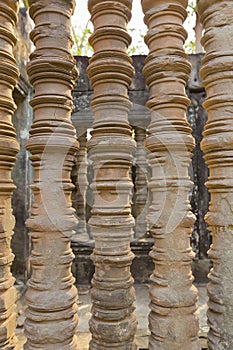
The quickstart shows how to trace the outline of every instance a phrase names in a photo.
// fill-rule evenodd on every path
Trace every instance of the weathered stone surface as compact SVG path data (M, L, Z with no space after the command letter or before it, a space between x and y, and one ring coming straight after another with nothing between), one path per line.
M17 83L16 88L21 94L27 95L28 90L29 86L27 71L27 64L29 60L29 56L33 49L33 45L30 39L30 33L33 28L33 22L30 17L28 9L24 8L20 8L18 15L18 20L15 34L17 39L17 42L14 48L14 54L20 74L20 76Z
M11 200L12 192L15 187L11 178L11 172L19 149L14 128L12 124L12 116L16 107L12 97L12 92L16 84L18 76L18 71L13 53L13 48L16 43L15 30L17 18L18 5L18 1L14 0L8 0L0 2L0 348L3 350L18 349L17 342L15 335L16 319L15 307L16 293L14 286L14 279L11 273L11 266L14 256L10 247L15 220L12 214Z
M193 184L190 194L190 203L193 211L197 218L192 231L191 244L196 255L192 265L192 270L196 280L200 283L206 283L209 270L209 266L207 254L210 244L210 235L207 229L207 225L204 220L204 216L208 210L209 196L208 191L205 185L208 175L208 169L203 158L203 153L200 148L200 144L205 123L207 119L207 114L202 106L206 94L199 75L199 71L203 54L196 55L189 55L189 60L192 66L192 72L187 86L186 91L191 101L187 114L187 118L190 124L196 142L196 146L193 152L192 162L189 171ZM149 110L143 105L148 98L148 89L143 78L142 69L144 65L145 56L133 56L133 64L136 72L129 90L129 95L130 99L133 104L129 114L129 121L133 128L139 128L146 129L150 120ZM93 119L93 114L90 108L87 99L91 99L92 93L91 87L85 83L85 87L79 87L84 90L80 92L74 91L74 96L77 106L77 110L72 116L72 121L79 135L80 129L85 130L92 127ZM153 269L150 257L146 257L147 252L150 248L150 244L145 246L143 241L135 242L135 236L131 242L133 251L138 255L133 261L131 270L133 277L137 283L147 280ZM78 283L88 283L90 277L92 273L92 265L90 262L90 248L83 247L82 243L79 248L76 241L73 246L76 257L74 269L77 271L77 277ZM87 81L86 72L85 70L88 62L88 57L76 57L78 67L81 69L80 84L78 79L77 86ZM87 197L87 220L90 216L90 210L92 206L92 191L88 186ZM136 217L137 211L134 194L132 208L133 217ZM90 161L88 170L89 180L90 184L92 180L92 166ZM133 182L135 179L135 165L132 170ZM150 167L148 163L148 180L150 177ZM134 251L134 242L138 247Z
M148 300L149 302L148 293L148 284L141 284L139 285L135 284L136 300L135 304L136 304L135 314L136 314L138 322L138 327L136 337L137 342L139 350L144 350L148 349L148 338L149 332L147 328L147 316L149 311ZM90 317L91 311L91 301L89 285L84 285L79 288L79 301L81 305L79 312L80 317L79 322L79 330L77 334L78 340L78 350L88 350L91 336L89 332L89 327L88 322ZM200 337L201 349L207 350L207 343L206 345L207 337L207 320L206 315L207 303L206 305L207 300L206 289L204 285L197 285L199 293L198 310L199 315L200 319L200 331L199 335ZM23 349L20 345L25 342L22 332L22 328L21 327L17 329L17 334L19 341L19 350ZM24 298L21 298L18 304L18 309L22 311L25 307ZM21 323L24 318L24 311L20 317Z
M79 72L79 76L74 89L73 93L75 96L75 93L83 92L84 93L89 91L92 90L89 78L88 79L87 70L86 72L89 62L89 58L85 56L75 56L77 67Z
M133 256L130 250L130 242L134 222L130 209L130 200L132 185L129 174L135 147L130 126L128 120L128 114L131 104L128 98L128 89L134 72L130 58L126 55L126 49L130 42L130 38L126 30L127 23L130 18L132 1L128 0L111 0L107 1L89 0L89 9L94 27L94 34L90 37L90 42L94 49L94 54L90 61L88 73L94 92L94 96L91 104L94 115L92 138L88 144L90 158L93 162L94 176L92 187L94 194L94 204L90 221L91 233L95 239L95 248L92 256L95 266L95 273L93 278L92 297L93 304L90 328L92 335L90 349L95 350L106 349L131 350L135 348L134 339L137 323L133 313L135 296L130 269Z
M152 177L150 183L152 195L152 203L150 207L148 216L151 234L154 238L154 247L150 254L155 264L155 269L151 278L152 284L150 289L151 309L149 317L149 326L151 333L149 344L149 349L164 350L195 350L200 349L198 338L198 321L196 315L197 290L192 284L191 264L193 256L190 246L190 237L195 216L190 212L190 205L188 200L191 183L188 174L188 170L191 159L191 152L194 146L191 130L186 119L186 111L190 101L185 94L185 86L188 80L191 68L183 49L186 33L182 25L186 15L187 0L167 0L156 1L148 0L142 0L142 5L145 16L145 21L149 30L145 38L150 52L145 62L144 72L150 91L150 98L147 104L151 111L151 122L148 129L148 135L145 144L149 152L149 157L152 169Z
M210 192L211 201L206 220L212 235L213 243L210 250L209 255L213 262L213 268L209 276L210 280L208 287L209 302L208 319L210 330L208 337L208 346L210 350L229 350L233 348L233 255L232 251L233 243L233 219L232 214L233 192L233 71L233 43L232 39L233 33L233 2L217 0L209 1L198 0L198 9L205 32L202 43L206 52L201 73L207 96L204 106L208 113L208 119L202 143L202 149L205 154L205 159L210 171L207 186Z
M76 169L77 173L76 182L76 188L75 199L73 200L74 206L76 210L76 214L78 218L78 224L75 235L72 237L72 241L84 242L89 240L89 236L87 231L86 214L86 197L88 185L87 171L88 167L87 154L87 134L85 130L79 129L80 133L78 135L78 139L80 147L77 153L76 160Z
M149 197L148 184L148 169L147 156L146 151L144 147L144 143L146 136L146 132L145 128L138 127L134 127L135 140L137 147L135 161L135 195L134 205L135 209L135 238L139 239L147 236L148 232L146 216L148 212Z
M29 0L30 8L30 15L35 23L35 29L30 33L36 49L31 55L31 60L28 66L28 73L35 90L35 94L31 104L34 109L34 122L31 129L27 147L31 154L31 159L34 170L34 182L32 186L34 197L30 217L27 221L33 246L31 257L32 274L28 284L26 299L28 307L26 312L25 333L27 340L24 348L28 350L37 349L43 349L76 350L78 345L76 337L77 319L77 291L73 284L74 280L71 273L71 265L73 258L70 242L70 238L77 223L71 203L71 191L73 187L70 178L71 169L75 161L74 154L78 148L75 132L70 119L72 104L71 91L74 85L77 74L74 60L71 54L72 41L70 32L71 26L70 18L74 8L74 1L60 0L56 1L42 0Z
M28 80L26 69L27 62L28 62L32 44L29 38L29 33L32 28L32 22L29 18L28 10L24 8L19 8L16 38L17 36L17 43L14 50L14 53L20 73L18 81L13 93L13 97L16 104L17 108L13 116L13 124L15 128L17 140L20 146L20 150L17 156L16 162L12 172L12 177L16 186L16 188L13 193L12 202L13 212L16 221L12 241L12 249L15 255L15 258L12 267L12 272L17 278L26 282L30 273L29 265L28 261L29 257L29 242L28 231L25 224L29 212L31 200L31 192L29 186L33 179L32 169L28 157L28 153L26 150L26 142L29 136L29 132L33 117L33 112L29 104L32 95L33 89Z
M191 239L191 245L196 255L195 260L196 265L194 272L196 278L196 275L199 281L202 274L198 275L200 264L205 264L204 260L208 258L207 252L210 245L210 235L204 217L208 210L209 204L209 194L205 184L208 178L208 169L205 163L202 151L200 145L203 135L202 136L207 119L207 113L202 105L206 98L206 94L200 75L201 61L203 57L203 54L189 55L189 60L192 66L192 69L186 92L191 101L187 115L187 119L192 129L192 134L195 139L195 149L193 150L193 154L191 166L189 170L190 176L193 183L190 199L191 208L196 217L196 220L194 224Z

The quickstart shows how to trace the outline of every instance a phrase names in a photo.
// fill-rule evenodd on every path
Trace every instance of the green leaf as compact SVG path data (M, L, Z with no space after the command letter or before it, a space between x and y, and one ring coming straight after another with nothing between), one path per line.
M29 8L29 5L28 0L23 0L24 6L27 8Z

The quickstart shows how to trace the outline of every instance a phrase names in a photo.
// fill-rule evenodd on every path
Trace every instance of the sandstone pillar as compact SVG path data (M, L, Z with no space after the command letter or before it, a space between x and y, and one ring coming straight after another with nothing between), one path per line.
M218 0L208 1L198 0L198 9L205 31L202 41L206 54L202 63L201 76L208 95L204 106L208 113L208 119L204 134L204 138L201 145L205 155L205 159L209 169L209 176L207 184L210 194L211 200L208 214L206 216L206 221L212 234L212 244L209 255L214 265L209 276L210 281L208 287L209 302L208 319L210 330L208 336L208 349L213 350L229 350L233 348L233 222L232 210L233 202L233 64L233 4L231 0L225 1Z
M71 24L70 20L74 6L74 1L60 0L55 1L45 0L29 0L30 8L30 15L35 23L35 28L30 34L36 48L35 52L31 55L31 60L28 66L28 73L35 90L35 94L31 104L34 109L34 119L27 147L31 154L31 159L34 170L34 182L32 186L34 198L30 216L27 222L33 246L31 257L32 274L28 284L28 291L26 295L27 308L25 326L25 334L27 338L25 350L42 349L77 350L76 336L77 320L77 289L73 286L74 280L71 273L71 266L73 255L70 246L70 238L76 225L74 214L75 210L71 207L71 191L73 187L70 177L70 172L75 160L74 155L78 148L74 129L70 120L72 104L71 92L77 76L75 62L71 54L72 41L70 33Z
M134 222L130 208L130 199L132 184L129 175L130 168L132 161L132 153L135 147L128 119L128 113L131 105L128 98L127 90L134 72L132 66L131 61L126 52L130 39L125 27L131 15L132 0L110 0L106 1L96 0L89 0L89 9L94 27L94 34L90 37L90 42L94 49L94 54L87 69L94 91L92 106L94 118L92 137L88 145L90 158L93 162L94 174L94 179L91 186L94 192L94 205L92 211L92 216L89 222L95 242L95 248L92 256L95 266L95 273L93 279L92 296L93 306L90 327L92 334L90 349L94 350L107 349L129 350L134 348L134 336L136 329L136 321L133 311L133 304L135 297L130 269L133 256L130 250L130 242Z
M18 349L15 335L16 319L15 307L16 293L14 286L14 279L11 273L11 265L14 258L10 245L15 222L12 214L11 201L12 192L15 187L11 178L11 171L15 162L18 148L15 131L12 124L12 116L16 107L12 97L12 93L18 77L18 72L13 54L13 48L16 42L15 33L15 27L17 19L18 1L14 0L6 0L0 2L0 348L3 350Z
M190 212L190 205L188 199L191 184L188 174L188 169L194 144L190 128L186 120L186 111L190 101L185 94L185 88L191 68L183 49L186 33L182 25L186 15L187 0L142 0L142 4L145 15L145 21L149 30L145 39L150 51L145 63L144 74L150 90L150 98L147 105L151 112L151 121L145 145L149 152L149 157L152 169L152 177L150 183L152 194L152 204L148 215L151 234L154 238L154 245L151 255L155 265L155 269L151 278L152 284L150 289L151 309L149 317L149 325L151 332L149 344L149 349L164 350L199 350L198 339L198 322L195 314L197 297L197 290L192 284L193 280L191 269L193 254L190 247L190 237L195 216Z
M147 212L148 193L147 176L147 156L146 151L144 146L144 142L146 137L146 130L142 127L134 127L135 135L135 139L137 147L136 154L136 166L135 189L135 202L136 226L135 224L136 238L138 239L147 236L147 222L146 218Z
M80 146L77 154L76 165L77 172L76 187L76 196L75 201L76 213L78 217L78 224L75 236L71 240L84 241L88 241L89 237L87 232L86 215L86 195L88 186L87 171L88 167L87 154L87 132L83 132L78 138Z

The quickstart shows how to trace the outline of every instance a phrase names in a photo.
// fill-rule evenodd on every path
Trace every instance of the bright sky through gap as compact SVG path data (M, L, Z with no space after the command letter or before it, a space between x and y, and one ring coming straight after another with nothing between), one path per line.
M133 0L132 14L132 18L128 26L130 34L132 37L132 46L137 47L139 41L140 43L140 53L147 54L148 52L147 46L143 42L142 35L146 34L147 28L143 20L144 17L141 6L141 0ZM72 23L75 28L80 34L84 29L87 23L90 18L89 12L87 8L87 0L76 0L76 6L75 13L72 19ZM192 17L187 19L185 23L185 28L188 33L188 41L194 41L194 33L193 28L195 25L195 19L193 15ZM92 28L91 23L88 28ZM135 54L139 54L136 51Z
M143 20L144 15L143 14L141 6L141 0L133 0L132 14L132 18L128 26L129 32L132 37L132 42L131 47L136 48L136 52L133 54L148 54L148 49L145 44L142 36L146 34L147 28ZM90 18L90 15L87 6L87 0L76 0L76 5L75 12L72 18L72 24L75 29L75 32L80 35L85 28L87 23ZM187 42L190 42L195 40L194 36L195 16L190 16L186 21L184 25L188 33L188 37ZM92 25L93 24L89 23L88 28L92 29ZM23 0L20 0L20 4L23 8ZM137 46L139 46L139 53L137 50Z

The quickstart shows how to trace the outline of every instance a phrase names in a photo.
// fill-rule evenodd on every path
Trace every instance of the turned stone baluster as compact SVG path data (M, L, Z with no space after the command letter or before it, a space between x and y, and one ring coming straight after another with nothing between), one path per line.
M89 237L87 232L86 215L86 195L88 186L87 171L88 167L87 154L87 133L85 132L78 137L79 144L80 146L77 154L76 167L77 171L76 188L76 196L75 203L76 213L78 217L78 224L75 236L71 240L78 241L88 241Z
M28 290L26 296L27 308L26 312L25 331L27 342L24 348L28 350L37 349L43 349L76 350L78 345L76 337L77 319L77 292L71 272L71 266L73 255L70 245L70 239L76 226L75 211L71 206L71 191L73 187L70 177L70 173L75 160L74 154L78 148L75 132L70 119L72 104L71 91L76 80L77 74L75 62L71 54L72 41L70 33L71 24L70 19L74 9L74 1L70 0L29 0L30 8L30 14L35 23L35 28L30 35L37 49L31 56L31 60L28 66L28 73L35 90L35 95L31 102L35 115L27 147L31 154L31 159L34 170L34 182L32 186L34 194L34 202L31 209L30 217L27 221L33 246L31 256L32 274L28 284Z
M150 306L149 325L151 333L149 344L149 349L164 350L199 350L198 337L198 321L196 315L197 290L192 284L191 262L194 255L190 247L190 237L195 217L190 211L190 205L188 200L191 183L188 174L188 170L194 143L189 126L186 119L186 111L190 101L185 94L185 88L191 68L183 49L186 33L183 27L183 22L186 16L187 0L142 0L142 5L145 16L145 21L149 30L145 39L150 51L145 63L144 74L150 90L150 98L147 105L151 112L151 121L145 145L149 152L149 157L152 169L152 177L150 183L152 194L152 203L148 215L151 234L154 238L154 246L151 255L155 265L155 269L151 278L152 282L150 290Z
M205 128L203 140L201 144L209 170L209 176L207 184L211 199L209 210L206 216L206 221L212 234L213 243L209 251L209 255L213 263L213 267L209 275L210 281L207 288L209 297L208 321L210 328L208 336L208 349L213 350L233 350L233 227L233 218L232 214L233 208L233 40L233 2L217 0L207 1L198 0L198 9L205 32L202 42L206 53L202 63L201 75L207 94L207 98L204 106L208 113L208 120Z
M146 216L148 207L147 206L148 197L147 170L147 153L144 146L144 142L146 137L146 132L145 128L141 127L134 127L135 135L135 139L137 147L136 154L136 166L135 189L135 207L136 221L135 219L136 225L135 227L136 231L136 238L138 239L147 236L147 223Z
M93 278L92 297L93 304L90 328L92 335L90 349L100 350L108 349L129 350L134 349L134 337L136 330L136 320L133 314L135 295L130 269L133 256L130 250L130 241L133 231L134 221L131 214L130 199L132 184L129 175L135 143L132 138L131 128L128 122L128 114L131 104L128 98L128 89L134 72L131 61L126 52L130 39L125 27L131 15L132 0L111 0L107 1L89 0L89 9L94 27L94 34L90 37L90 42L94 49L94 54L90 61L88 72L94 91L92 106L94 118L92 137L88 144L90 158L93 162L94 178L91 186L94 192L94 204L90 221L91 232L95 240L95 246L92 258L95 265L95 273Z
M13 48L16 42L15 33L15 28L17 19L18 1L14 0L6 0L0 2L0 349L5 350L18 349L17 342L14 331L16 326L16 315L15 311L16 291L14 287L14 279L11 273L11 265L14 258L10 245L15 221L12 213L11 200L12 192L15 187L11 178L11 171L14 165L16 158L19 149L14 128L12 124L12 116L16 107L12 97L12 92L17 81L18 76L18 72L13 54Z

